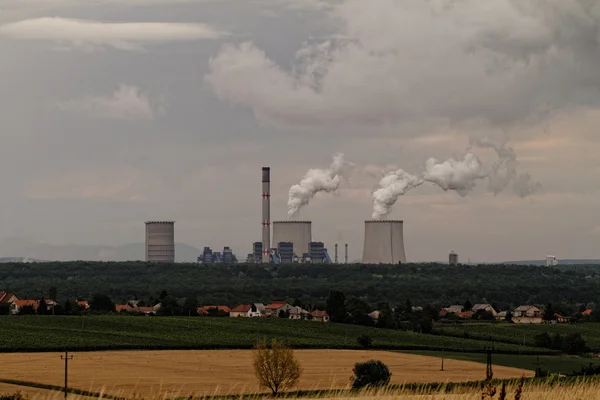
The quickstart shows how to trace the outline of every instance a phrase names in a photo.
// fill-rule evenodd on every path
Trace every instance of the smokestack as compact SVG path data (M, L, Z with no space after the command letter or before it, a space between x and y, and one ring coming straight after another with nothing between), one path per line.
M403 221L385 220L373 220L369 221L365 221L365 231L363 257L363 263L368 264L395 264L406 263L406 259L403 238Z
M338 245L336 242L335 247L335 264L338 264Z
M347 265L348 261L348 244L345 244L345 262Z
M270 250L270 167L263 167L262 170L262 252L263 250L262 258L262 262L265 263L269 262Z

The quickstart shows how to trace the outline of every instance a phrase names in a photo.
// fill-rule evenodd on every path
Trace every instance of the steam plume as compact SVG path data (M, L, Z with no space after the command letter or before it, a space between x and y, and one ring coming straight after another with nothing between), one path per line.
M507 147L506 142L499 142L486 137L484 138L471 138L469 145L492 150L497 154L498 159L492 166L488 174L489 183L488 184L488 189L495 194L497 194L504 190L512 181L513 184L513 192L521 197L525 197L534 193L541 189L541 184L532 180L532 178L528 172L518 172L518 166L517 155L511 147Z
M373 210L372 219L381 219L391 212L392 207L400 196L405 194L409 191L421 185L424 181L416 176L410 174L399 168L398 170L391 172L382 178L379 183L379 188L373 192L372 196L373 200Z
M424 180L435 184L445 191L452 190L464 197L476 186L476 180L488 177L479 158L472 153L466 153L462 159L451 158L443 162L440 162L434 158L428 159L426 163L426 170L424 176Z
M293 217L299 212L301 208L309 204L310 200L319 192L333 192L337 190L340 184L342 177L342 172L345 165L344 156L342 153L336 153L333 158L333 162L328 169L310 169L305 175L299 184L294 185L289 189L288 208L288 216Z

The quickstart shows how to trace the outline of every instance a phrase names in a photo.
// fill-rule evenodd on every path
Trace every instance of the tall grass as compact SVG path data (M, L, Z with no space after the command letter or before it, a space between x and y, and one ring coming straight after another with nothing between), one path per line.
M460 385L447 384L431 385L405 385L355 391L345 389L308 392L296 392L284 394L279 397L289 400L299 399L308 400L398 400L480 400L484 386L482 382ZM524 380L520 400L600 400L600 377L585 377L574 379L554 378ZM133 394L121 394L125 398L139 400L263 400L273 397L265 394L191 397L187 396L183 397L175 393L157 393L142 398ZM27 397L25 389L23 398L12 394L0 394L0 400L59 400L63 398L63 393L56 391L50 391L46 394L38 394ZM494 381L498 389L496 400L504 385L506 393L505 400L514 400L521 380ZM90 400L90 398L79 394L69 394L69 400ZM98 397L103 398L102 393Z

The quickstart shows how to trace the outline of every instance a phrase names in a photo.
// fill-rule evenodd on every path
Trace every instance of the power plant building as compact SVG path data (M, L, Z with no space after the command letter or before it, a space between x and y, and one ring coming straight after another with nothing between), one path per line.
M449 254L449 265L452 266L457 266L459 262L458 259L458 254L453 251Z
M397 264L406 263L406 258L403 237L403 221L389 220L371 220L365 222L365 229L363 253L363 263L368 264Z
M174 221L149 221L145 223L146 227L145 250L145 258L147 262L164 262L166 263L175 261L174 225Z
M309 244L312 240L311 229L311 221L275 221L273 224L273 248L277 248L277 243L292 243L295 254L300 257L309 253Z

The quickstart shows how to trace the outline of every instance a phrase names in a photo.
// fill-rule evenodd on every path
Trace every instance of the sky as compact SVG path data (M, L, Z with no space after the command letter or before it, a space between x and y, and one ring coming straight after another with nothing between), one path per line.
M426 183L398 198L387 218L404 220L405 249L409 261L445 260L452 249L465 261L480 262L544 258L548 253L561 258L600 258L600 135L600 3L588 0L239 0L0 0L0 179L2 183L0 239L22 238L40 243L80 245L116 245L143 241L145 220L176 220L176 241L219 250L228 245L243 259L261 235L261 166L272 167L272 220L287 220L288 191L312 168L328 168L336 152L352 163L335 193L317 193L296 217L313 221L313 237L332 250L334 243L349 243L350 260L361 259L364 223L373 213L373 193L384 175L399 168L418 176L429 158L458 160L471 150L489 173L498 159L493 149L468 145L475 140L494 140L515 154L512 165L536 187L524 197L513 182L501 191L493 191L490 179L478 179L475 186L461 193Z

